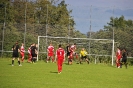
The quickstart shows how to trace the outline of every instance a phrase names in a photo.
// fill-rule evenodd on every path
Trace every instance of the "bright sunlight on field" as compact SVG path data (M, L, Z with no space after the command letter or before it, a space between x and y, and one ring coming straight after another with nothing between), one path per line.
M105 64L96 64L92 63L88 64L84 62L84 63L80 65L75 63L72 64L74 65L67 65L65 62L63 65L63 70L61 74L57 74L57 67L56 63L46 63L43 61L39 61L35 64L31 64L26 62L22 63L23 66L19 67L16 59L15 62L14 66L11 66L11 59L0 59L0 88L133 88L133 66L128 66L128 68L126 70L125 67L119 69L114 66L109 65Z

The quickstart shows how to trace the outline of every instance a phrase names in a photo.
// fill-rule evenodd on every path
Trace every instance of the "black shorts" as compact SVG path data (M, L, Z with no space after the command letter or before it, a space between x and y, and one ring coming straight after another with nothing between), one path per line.
M120 61L126 63L127 61L127 59L123 58L122 57L122 61Z
M81 56L81 58L82 60L87 58L87 56Z
M67 56L70 56L70 52L67 52Z
M32 57L37 57L37 54L33 53L31 53Z
M12 56L14 58L18 58L19 57L19 53L18 52L14 52L14 50Z

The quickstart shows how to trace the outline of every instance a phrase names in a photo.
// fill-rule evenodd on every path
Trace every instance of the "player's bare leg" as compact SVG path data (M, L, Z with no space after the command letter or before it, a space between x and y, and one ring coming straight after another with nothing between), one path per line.
M46 62L47 64L49 62L50 58L50 56L48 56Z
M69 59L68 64L71 65L72 65L72 59Z
M71 53L68 60L68 64L71 65L72 65L72 61L73 57L72 53Z
M80 57L79 64L82 64L82 59Z
M23 54L21 59L23 64L24 59L24 55Z
M54 63L55 59L54 61L54 56L51 56L52 60L52 63Z
M89 64L89 60L86 58L87 63Z

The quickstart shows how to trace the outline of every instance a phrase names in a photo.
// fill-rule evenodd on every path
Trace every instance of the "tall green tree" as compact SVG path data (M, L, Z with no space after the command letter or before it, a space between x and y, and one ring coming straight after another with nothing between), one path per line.
M124 16L120 16L122 17L117 18L119 17L114 18L112 17L111 16L110 21L111 22L107 23L108 24L104 26L104 30L102 30L98 31L94 37L97 38L112 39L113 37L113 29L114 31L114 38L115 42L119 43L117 44L116 45L122 48L126 48L128 51L128 52L132 53L132 57L133 55L133 51L132 47L133 41L133 35L132 37L133 33L133 21L131 20L125 20Z

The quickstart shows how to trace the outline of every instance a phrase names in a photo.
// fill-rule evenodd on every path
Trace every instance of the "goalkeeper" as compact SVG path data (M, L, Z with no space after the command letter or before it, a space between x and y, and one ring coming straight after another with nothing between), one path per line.
M81 62L85 59L89 65L89 61L87 57L87 52L83 47L82 50L80 52L80 64L83 64Z

